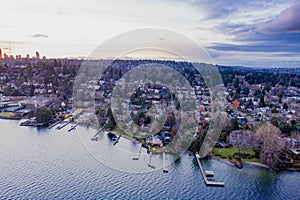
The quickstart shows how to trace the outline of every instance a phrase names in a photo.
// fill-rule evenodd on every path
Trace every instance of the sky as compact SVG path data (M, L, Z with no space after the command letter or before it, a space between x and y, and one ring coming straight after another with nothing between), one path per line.
M188 37L198 44L204 47L215 63L221 65L267 67L300 67L300 0L213 0L154 0L150 1L142 0L111 0L107 1L97 0L21 0L0 0L0 48L8 53L25 55L28 53L33 56L36 50L48 57L88 57L95 48L116 35L129 31L142 28L164 28L178 32ZM10 46L12 50L7 50Z

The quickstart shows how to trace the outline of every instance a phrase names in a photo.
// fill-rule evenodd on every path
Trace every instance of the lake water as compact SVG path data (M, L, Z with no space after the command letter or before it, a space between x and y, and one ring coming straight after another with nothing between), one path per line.
M208 170L214 170L217 180L225 182L225 187L207 187L204 183L194 157L185 153L179 160L169 166L169 173L164 173L160 170L144 173L131 173L132 171L141 172L145 167L132 167L132 159L125 159L123 154L113 153L111 159L117 161L116 166L110 166L109 158L110 152L115 152L118 148L124 151L127 147L129 152L138 152L139 145L128 140L122 138L115 147L104 134L98 142L90 141L91 145L87 147L88 143L81 135L95 133L90 129L79 127L79 131L66 132L71 127L69 126L59 131L55 129L39 129L19 126L19 121L0 120L0 199L300 199L300 172L282 172L278 173L265 169L253 167L246 167L239 169L215 160L207 160L203 162L204 168ZM148 155L143 152L138 165L145 165ZM155 165L159 165L160 156L154 156L153 161Z

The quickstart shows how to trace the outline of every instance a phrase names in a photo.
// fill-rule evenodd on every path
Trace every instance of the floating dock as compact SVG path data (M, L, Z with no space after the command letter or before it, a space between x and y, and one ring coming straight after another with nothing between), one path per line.
M50 129L62 122L63 121L58 121L54 123L47 128Z
M142 143L139 149L138 156L131 159L135 160L139 160L141 152L143 146Z
M199 166L201 174L203 178L206 185L209 186L217 186L224 187L225 185L225 183L224 182L220 182L212 181L208 180L208 179L203 169L201 162L199 158L200 157L198 153L195 153L195 157Z
M75 130L78 125L79 124L74 124L76 125L72 125L72 126L68 131L68 132L72 132L70 131Z
M116 140L113 145L116 145L119 141L121 137L121 133Z
M169 170L168 169L166 166L166 160L165 155L165 151L163 151L163 171L164 173L168 173Z
M57 127L57 128L55 129L60 130L72 122L70 121L66 122L64 122L66 123L62 125Z
M154 167L151 163L152 159L152 151L150 151L149 162L148 163L148 167L155 169L155 165Z
M96 134L91 138L91 140L96 141L98 141L98 137L100 133L101 133L104 128L104 126L102 127L101 128L97 130Z

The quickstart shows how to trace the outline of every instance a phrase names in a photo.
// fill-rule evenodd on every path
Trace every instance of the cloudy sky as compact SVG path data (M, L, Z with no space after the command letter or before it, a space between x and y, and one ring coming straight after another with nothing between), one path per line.
M176 31L187 36L206 49L216 64L267 67L283 66L288 67L295 66L300 67L300 0L251 0L154 0L150 1L142 0L115 1L87 0L83 1L75 0L0 0L0 47L9 53L5 48L12 47L12 54L33 55L36 50L48 57L86 57L100 44L114 36L127 31L142 28L165 28Z

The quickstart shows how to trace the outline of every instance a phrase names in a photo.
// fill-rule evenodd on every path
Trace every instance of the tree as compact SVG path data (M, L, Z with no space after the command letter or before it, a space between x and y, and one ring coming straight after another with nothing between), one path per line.
M175 124L176 126L176 118L174 114L175 113L172 113L168 114L165 124L165 125L173 127Z
M115 128L116 124L116 122L115 122L111 108L109 108L107 112L107 115L108 121L106 125L106 128L110 130L113 130Z
M235 92L233 95L232 99L234 100L238 99L238 94Z
M220 141L225 142L227 141L227 136L228 136L227 132L223 131L225 132L222 132L219 138Z
M53 118L53 114L52 110L45 107L41 107L39 108L38 108L35 115L36 115L36 119L37 123L49 123Z
M270 83L269 82L267 83L266 84L264 88L264 91L265 89L268 93L269 92L271 88L270 87Z
M253 104L254 106L253 101L251 98L248 102L247 107L252 108L253 108Z
M277 117L273 116L272 116L270 120L271 124L277 127L279 127L279 125Z
M288 108L288 107L287 103L284 103L283 105L283 109L287 110Z
M261 95L261 90L257 89L256 89L254 93L255 98L256 97L260 97Z
M34 96L35 87L32 83L30 86L29 96Z
M235 78L234 85L234 86L236 89L239 85L239 78Z
M282 91L281 91L279 95L279 103L282 103L282 99L284 95Z
M236 118L235 116L232 120L232 130L239 130L239 124L237 116Z
M296 120L291 120L291 129L293 130L297 130L297 124Z
M142 127L142 125L151 123L151 119L148 115L147 117L143 111L138 112L135 116L134 115L133 122L137 125L141 125Z
M269 166L274 169L278 168L280 154L283 149L283 147L280 140L280 136L281 132L280 129L271 124L266 124L264 123L256 130L255 135L257 141L257 145L260 151L260 158L262 162L263 163Z
M260 99L260 107L265 107L264 96L264 94L261 94Z
M196 139L192 142L190 147L191 151L196 152L198 152L200 149L206 136L207 131L204 129L200 131L199 131Z

